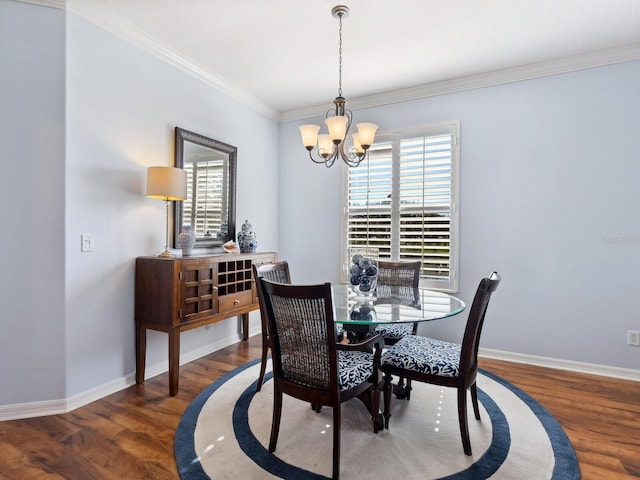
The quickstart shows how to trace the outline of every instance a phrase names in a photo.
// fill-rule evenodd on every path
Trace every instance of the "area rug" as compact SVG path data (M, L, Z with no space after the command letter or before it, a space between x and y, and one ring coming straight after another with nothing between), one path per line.
M476 421L469 405L469 425L473 456L464 456L458 425L455 389L438 387L414 382L410 401L393 399L389 428L374 434L368 412L357 398L342 404L341 459L341 480L372 478L474 480L486 479L523 480L572 480L581 478L573 447L557 421L538 403L517 387L486 371L480 371L477 381L482 421ZM332 447L332 411L327 406L319 413L314 412L307 403L285 396L280 432L276 452L270 453L267 449L271 427L273 398L272 375L268 374L261 392L256 392L259 363L254 361L231 372L213 383L194 400L183 415L175 436L175 453L178 470L182 480L270 479L325 480L331 477Z

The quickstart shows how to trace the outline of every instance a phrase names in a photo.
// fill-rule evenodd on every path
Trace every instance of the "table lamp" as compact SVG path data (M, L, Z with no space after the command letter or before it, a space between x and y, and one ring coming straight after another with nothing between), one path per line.
M187 174L185 170L179 168L155 166L156 167L149 167L147 173L147 182L146 197L164 200L166 205L166 222L165 229L166 236L165 251L157 256L169 259L176 256L169 251L169 201L176 201L185 200L187 195Z

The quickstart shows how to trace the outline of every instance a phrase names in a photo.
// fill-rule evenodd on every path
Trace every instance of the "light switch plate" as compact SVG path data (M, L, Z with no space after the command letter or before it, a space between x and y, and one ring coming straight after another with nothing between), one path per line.
M86 234L81 234L81 251L84 252L90 252L94 251L94 235L90 233Z

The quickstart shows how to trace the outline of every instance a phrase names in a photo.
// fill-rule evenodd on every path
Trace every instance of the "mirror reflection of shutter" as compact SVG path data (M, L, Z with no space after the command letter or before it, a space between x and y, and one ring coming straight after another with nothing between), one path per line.
M400 143L400 202L399 206L400 232L400 260L420 260L422 264L422 277L432 280L449 280L450 273L451 219L452 197L452 134L403 139Z
M188 196L193 200L190 204L184 203L184 219L190 219L197 237L210 236L212 232L218 232L222 223L225 219L221 218L226 207L226 179L224 175L223 164L219 159L210 161L199 161L192 165L196 166L195 170L191 168L187 169ZM198 192L195 197L193 191Z

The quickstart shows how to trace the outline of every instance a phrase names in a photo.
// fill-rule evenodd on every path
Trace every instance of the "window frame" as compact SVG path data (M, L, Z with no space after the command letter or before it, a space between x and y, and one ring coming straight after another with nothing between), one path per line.
M399 260L400 242L400 144L401 140L419 137L428 137L442 135L451 135L451 172L450 176L451 186L450 196L451 200L449 230L449 268L450 274L448 280L438 280L421 277L420 286L438 291L457 294L459 286L459 213L460 183L460 121L451 121L430 125L397 129L381 132L376 135L375 143L391 142L392 146L392 176L391 187L392 191L391 222L391 261ZM342 237L341 281L348 282L349 253L348 248L349 214L348 210L349 192L349 168L366 168L365 163L369 161L368 155L366 160L358 167L348 167L343 164L342 175L343 196L342 201Z

